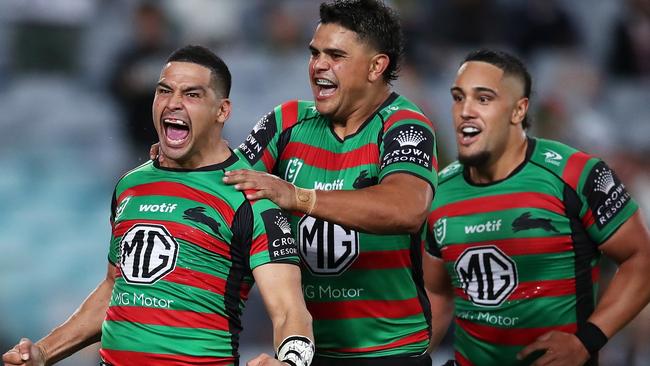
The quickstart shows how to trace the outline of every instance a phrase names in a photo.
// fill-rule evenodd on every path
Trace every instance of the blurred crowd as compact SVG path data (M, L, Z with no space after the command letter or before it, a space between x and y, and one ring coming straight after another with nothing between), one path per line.
M37 339L70 313L105 272L109 234L109 212L112 189L120 174L147 159L150 145L156 140L151 121L151 100L162 62L174 48L191 42L208 46L224 58L233 73L233 114L225 129L225 136L235 148L263 113L284 100L297 97L311 99L307 76L308 44L318 16L318 0L175 0L153 1L117 0L3 0L0 4L0 186L0 347L4 350L22 335ZM604 158L617 172L650 217L650 67L650 0L527 0L388 0L401 15L408 42L405 60L395 89L425 108L426 113L436 123L442 164L455 160L449 90L457 66L466 52L481 45L514 51L525 59L533 76L532 135L557 139ZM603 352L603 365L648 365L650 351L641 345L650 338L650 309L646 309L627 329L610 342ZM247 312L242 351L257 343L270 344L270 331L257 297L248 306L258 310ZM94 352L90 351L63 363L69 365L96 365ZM440 361L451 351L442 348Z

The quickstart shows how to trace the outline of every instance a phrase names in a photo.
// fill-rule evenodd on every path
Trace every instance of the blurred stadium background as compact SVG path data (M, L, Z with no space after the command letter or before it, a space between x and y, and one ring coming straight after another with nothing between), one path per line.
M154 2L123 0L2 0L0 4L0 133L0 351L10 348L22 335L37 339L65 319L104 276L109 235L109 208L114 183L123 172L146 159L152 137L150 99L164 58L176 47L191 42L205 45L222 55L233 73L233 114L224 131L233 148L240 143L260 116L284 100L295 98L311 99L307 77L308 44L318 16L318 0L170 0ZM649 217L650 199L650 4L649 0L434 0L392 0L392 4L401 15L408 42L406 60L396 90L419 103L436 124L442 163L453 161L455 151L451 127L449 87L459 62L467 51L478 46L495 46L515 51L527 60L535 81L532 105L533 135L556 138L606 159L619 173ZM650 365L650 307L645 312L607 345L602 355L603 365ZM243 361L260 351L271 352L271 328L258 296L253 296L246 311L242 349ZM91 348L60 364L65 365L97 365L96 348ZM435 357L434 365L442 363L451 353L447 339ZM609 275L614 271L611 263L605 263Z

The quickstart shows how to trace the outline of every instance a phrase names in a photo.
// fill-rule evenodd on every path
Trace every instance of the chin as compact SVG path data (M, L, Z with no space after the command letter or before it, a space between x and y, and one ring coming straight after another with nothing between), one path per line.
M462 164L469 167L479 167L484 165L490 160L491 154L487 151L483 151L477 153L464 155L466 154L459 153L458 157L458 161Z

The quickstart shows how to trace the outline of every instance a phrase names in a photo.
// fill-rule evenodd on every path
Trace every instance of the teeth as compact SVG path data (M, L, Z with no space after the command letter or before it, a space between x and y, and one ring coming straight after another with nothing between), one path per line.
M320 86L333 86L336 85L332 82L326 79L316 79L316 84Z
M477 133L481 131L477 128L472 126L467 126L462 128L462 132L468 134Z
M187 123L184 121L176 119L173 119L168 118L163 120L164 124L165 123L177 125L183 126L187 126Z

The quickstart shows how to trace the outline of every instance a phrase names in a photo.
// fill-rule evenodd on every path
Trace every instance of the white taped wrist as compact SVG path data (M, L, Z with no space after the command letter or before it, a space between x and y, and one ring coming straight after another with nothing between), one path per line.
M282 362L285 362L293 366L308 366L311 364L315 351L315 347L313 343L309 338L303 336L293 335L283 340L279 347L277 355L277 359Z

